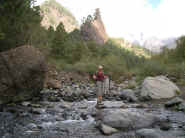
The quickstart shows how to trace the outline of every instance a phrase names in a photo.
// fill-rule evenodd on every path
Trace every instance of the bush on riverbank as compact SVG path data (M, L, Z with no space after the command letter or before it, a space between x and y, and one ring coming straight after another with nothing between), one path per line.
M142 78L146 77L147 76L166 75L168 76L178 83L182 85L184 85L185 79L185 75L184 77L185 71L185 36L181 36L177 41L177 45L176 49L170 49L172 50L166 49L161 53L153 56L152 57L152 58L148 60L146 60L146 62L140 66L136 72L139 77Z

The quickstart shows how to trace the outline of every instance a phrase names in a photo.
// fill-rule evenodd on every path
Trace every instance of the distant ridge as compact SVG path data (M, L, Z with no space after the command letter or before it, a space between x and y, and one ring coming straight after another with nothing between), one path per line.
M176 48L176 38L174 38L160 39L156 37L152 37L148 39L144 42L143 47L151 51L151 52L158 53L162 52L164 48L172 49Z
M134 53L138 56L142 56L146 58L150 58L151 57L151 53L147 49L135 44L128 42L130 41L125 40L122 38L111 38L112 42L114 42L117 46L118 44L121 48L125 48L124 49Z

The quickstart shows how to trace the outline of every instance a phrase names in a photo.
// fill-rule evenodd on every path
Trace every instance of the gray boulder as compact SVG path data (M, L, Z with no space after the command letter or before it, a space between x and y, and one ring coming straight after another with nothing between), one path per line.
M110 135L114 133L118 132L118 130L109 126L108 126L104 124L100 124L99 129L100 127L101 132L106 135Z
M120 93L120 98L123 100L127 100L129 102L137 102L138 100L136 96L135 95L134 91L130 89L124 89L126 90L122 90Z
M184 102L180 104L178 108L179 111L185 111L185 102Z
M102 119L103 123L114 128L121 129L121 130L138 129L152 126L152 125L160 120L158 117L148 113L144 112L140 113L140 112L127 109L104 109L102 113Z
M121 101L103 101L103 104L105 108L121 108L128 107L126 104Z
M160 99L171 98L175 96L176 96L176 92L179 92L180 90L176 85L167 78L164 76L159 76L155 77L147 77L144 81L142 85L141 93L141 97L151 97L153 99Z
M177 105L178 105L184 101L180 98L178 97L177 97L175 98L174 98L166 103L165 102L165 107L171 107Z

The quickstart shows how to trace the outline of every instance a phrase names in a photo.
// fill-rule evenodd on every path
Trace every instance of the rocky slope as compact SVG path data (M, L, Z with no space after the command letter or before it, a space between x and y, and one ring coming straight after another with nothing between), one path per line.
M49 1L45 1L45 3L44 3L40 6L41 10L41 14L43 17L41 24L47 28L50 26L54 27L55 29L59 24L61 22L63 23L65 28L67 32L70 32L77 28L79 28L78 22L77 21L73 15L72 15L70 11L69 11L64 7L58 3L54 0L47 0Z

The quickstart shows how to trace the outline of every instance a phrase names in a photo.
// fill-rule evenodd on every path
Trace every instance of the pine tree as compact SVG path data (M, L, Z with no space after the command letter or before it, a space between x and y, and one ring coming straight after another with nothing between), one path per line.
M0 27L5 36L6 37L2 40L0 40L0 46L1 44L0 51L2 51L7 50L11 48L23 45L29 43L32 36L33 30L36 26L40 26L41 19L39 10L41 10L37 7L34 7L34 0L2 0L0 6L0 18L1 22L0 23Z
M4 35L0 27L0 39L1 41L4 37Z
M176 40L177 46L175 50L175 54L177 62L181 62L184 61L185 57L185 36L181 36L177 41Z
M56 30L52 43L52 50L53 54L55 54L57 56L65 56L65 43L67 39L67 32L65 30L63 23L61 23L57 26Z

